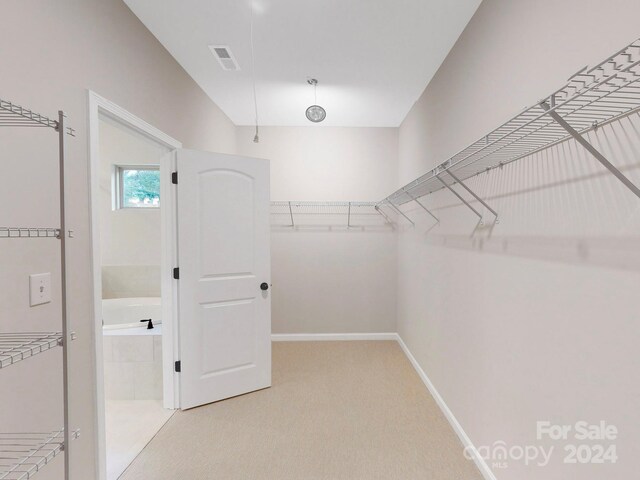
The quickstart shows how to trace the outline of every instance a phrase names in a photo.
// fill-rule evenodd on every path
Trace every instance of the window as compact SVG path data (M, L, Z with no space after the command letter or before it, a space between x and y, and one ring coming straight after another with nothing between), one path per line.
M133 208L158 208L160 205L160 175L159 166L153 165L145 165L141 166L117 166L115 171L116 209Z

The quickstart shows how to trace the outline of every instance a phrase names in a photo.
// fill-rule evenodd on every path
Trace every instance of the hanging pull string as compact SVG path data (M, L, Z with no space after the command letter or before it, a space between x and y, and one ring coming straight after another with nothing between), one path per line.
M313 86L314 88L314 104L318 105L317 104L317 83L318 83L317 79L308 77L307 80L307 82L308 84Z
M259 143L258 111L256 85L255 57L254 48L254 4L253 0L251 0L250 5L250 9L251 13L250 18L250 36L251 50L252 72L253 96L254 107L255 121L255 135L253 141L255 143Z

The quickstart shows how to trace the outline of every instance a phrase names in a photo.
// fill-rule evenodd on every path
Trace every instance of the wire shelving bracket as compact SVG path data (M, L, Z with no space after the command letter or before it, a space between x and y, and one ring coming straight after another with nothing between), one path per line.
M392 202L385 202L381 205L385 205L388 206L396 213L403 217L413 226L415 226L415 222L410 218L399 208Z
M414 202L422 209L431 217L437 222L435 223L439 223L440 221L422 202L418 199L414 197L409 193L406 194L411 198L411 200Z
M445 188L450 190L469 208L482 219L482 215L452 187L456 184L463 188L498 219L498 214L470 188L463 182L477 175L505 165L570 139L575 139L633 193L640 198L640 188L610 162L584 137L585 133L639 111L640 107L640 38L591 68L585 67L571 77L563 87L523 111L489 133L457 153L430 171L404 186L380 202L378 206L388 204L397 207Z

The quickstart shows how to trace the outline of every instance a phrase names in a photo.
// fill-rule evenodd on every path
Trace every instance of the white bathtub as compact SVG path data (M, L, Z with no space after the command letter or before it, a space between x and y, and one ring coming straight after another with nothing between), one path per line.
M133 298L102 299L103 334L108 335L129 335L144 334L161 335L162 313L161 298L157 297L137 297ZM147 331L147 323L140 323L144 319L152 319L155 328Z

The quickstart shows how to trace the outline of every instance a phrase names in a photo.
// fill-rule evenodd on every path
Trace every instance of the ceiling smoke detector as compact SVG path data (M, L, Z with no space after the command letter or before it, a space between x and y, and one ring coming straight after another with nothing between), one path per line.
M309 106L306 110L306 116L308 120L314 123L319 123L326 119L326 113L325 109L317 104L317 86L318 82L317 79L311 78L307 80L307 84L314 86L314 105Z
M209 47L211 51L217 60L223 70L228 71L236 71L240 70L239 64L237 62L229 47L222 45L210 45Z

